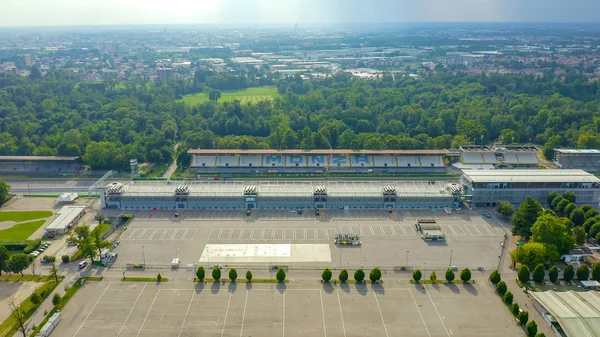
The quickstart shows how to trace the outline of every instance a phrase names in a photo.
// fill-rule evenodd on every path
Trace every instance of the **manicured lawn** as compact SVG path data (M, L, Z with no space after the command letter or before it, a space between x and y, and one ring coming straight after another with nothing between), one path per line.
M109 228L110 230L111 224L104 223L101 225L99 225L97 226L101 228L99 230L101 235L105 233Z
M0 222L5 221L10 221L19 222L40 219L49 217L53 215L53 213L49 211L32 211L12 212L9 211L5 212L0 212Z
M246 103L250 102L255 103L265 100L269 100L270 101L279 96L279 94L275 88L263 87L254 87L241 90L229 91L221 91L221 97L218 101L219 103L224 102L231 102L238 99L241 103ZM194 106L209 101L209 96L205 93L198 93L196 94L184 96L183 101L189 105Z
M25 240L41 226L45 223L45 220L38 220L40 221L26 222L17 224L8 229L0 230L0 238L5 241L14 241Z

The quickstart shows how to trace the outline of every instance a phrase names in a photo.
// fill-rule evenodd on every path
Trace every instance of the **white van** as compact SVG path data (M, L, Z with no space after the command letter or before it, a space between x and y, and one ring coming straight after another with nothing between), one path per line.
M78 264L79 268L80 269L81 269L85 268L88 264L88 262L86 261L82 261Z

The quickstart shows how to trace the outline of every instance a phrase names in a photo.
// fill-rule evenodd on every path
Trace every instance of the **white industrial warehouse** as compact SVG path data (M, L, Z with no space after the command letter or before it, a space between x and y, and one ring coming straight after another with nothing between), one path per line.
M76 223L85 213L86 206L63 206L56 214L57 216L45 229L46 232L57 235L58 234L65 234L69 229L73 227Z

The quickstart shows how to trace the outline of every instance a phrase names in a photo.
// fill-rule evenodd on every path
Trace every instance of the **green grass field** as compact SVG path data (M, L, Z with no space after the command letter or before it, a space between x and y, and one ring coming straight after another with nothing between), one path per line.
M263 87L255 87L253 88L248 88L243 90L227 91L221 91L221 97L217 102L230 102L237 100L244 104L249 102L256 103L260 101L266 100L270 101L279 96L279 94L275 88ZM187 95L183 97L183 101L189 105L194 106L209 101L208 95L204 93L198 93L191 95Z
M25 240L39 228L45 223L45 220L38 220L38 221L18 223L8 229L0 230L0 238L5 241L14 241Z
M49 217L53 215L53 213L49 211L17 211L15 212L0 212L0 222L5 221L10 221L19 222L40 219Z

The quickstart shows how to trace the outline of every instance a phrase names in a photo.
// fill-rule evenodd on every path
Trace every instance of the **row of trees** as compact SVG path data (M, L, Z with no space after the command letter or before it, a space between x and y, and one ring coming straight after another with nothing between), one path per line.
M218 103L218 93L211 94L212 101L192 107L179 100L181 94L189 90L195 84L172 81L164 83L106 81L99 83L79 83L75 74L59 69L42 78L25 78L9 73L0 74L0 155L64 155L83 156L85 163L99 169L109 168L126 169L130 158L136 158L140 161L165 162L172 160L174 143L186 141L188 146L240 148L248 147L283 148L332 148L411 149L447 148L472 143L486 143L501 139L506 143L525 142L544 144L544 155L551 156L554 147L600 147L600 100L597 95L580 96L577 90L563 90L565 86L577 86L573 83L553 82L520 75L492 75L441 74L417 80L404 76L384 76L381 80L365 81L340 73L324 79L304 80L299 77L281 79L276 84L283 97L272 100L242 105L239 101ZM257 84L246 74L220 74L198 71L195 80L196 85L219 89L241 88ZM583 83L585 87L598 87L596 83ZM204 138L200 145L190 139Z
M514 298L513 294L509 291L506 283L502 279L497 269L490 274L489 280L493 285L496 291L503 301L509 308L511 312L514 316L525 329L527 337L545 337L545 333L537 333L537 323L534 321L529 321L529 316L528 312L520 309L518 303L513 302Z
M10 255L8 249L4 246L0 244L0 276L2 272L13 273L18 273L22 275L24 270L28 268L30 264L33 260L33 257L27 254L20 253Z
M195 271L196 278L199 282L203 282L206 277L206 272L205 267L201 266ZM212 270L211 274L214 281L219 282L222 277L221 268L216 265ZM278 269L276 275L276 279L280 282L284 282L286 278L286 272L282 269ZM229 279L234 283L238 278L238 274L236 268L231 268L228 275ZM246 281L251 282L253 277L252 272L248 270L245 275Z
M461 271L460 276L461 281L465 282L469 282L471 279L471 273L470 269L466 268ZM455 273L452 269L448 268L445 273L445 280L450 283L454 281L455 277ZM415 270L412 275L413 280L419 283L423 276L421 270ZM438 279L435 271L432 271L429 277L430 281L434 282Z
M563 272L563 280L570 283L576 275L578 281L585 281L591 278L593 280L600 281L600 263L595 263L590 270L587 264L582 264L576 271L573 265L569 264L566 266ZM526 265L521 266L518 271L518 277L519 281L525 284L532 280L535 282L540 283L545 280L545 270L544 265L540 263L534 268L532 273L530 272L530 268ZM559 274L559 270L557 266L554 266L549 269L548 276L549 280L553 283L557 281Z

